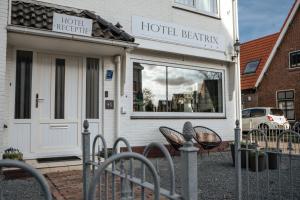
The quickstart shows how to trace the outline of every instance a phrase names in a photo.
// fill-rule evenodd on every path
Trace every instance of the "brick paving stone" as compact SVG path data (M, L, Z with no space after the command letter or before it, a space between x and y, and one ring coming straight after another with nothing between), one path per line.
M56 200L78 200L82 199L82 172L81 170L77 170L75 171L59 172L55 172L46 174L46 178L47 178L51 188L52 192L53 195ZM116 199L120 199L120 179L116 179L115 187L116 189ZM134 186L134 193L135 199L140 198L141 196L141 187L139 186ZM112 182L110 176L108 176L108 199L111 199L112 192L112 188L111 186ZM153 199L153 193L150 189L145 189L145 195L147 200ZM166 198L161 197L160 200L165 200ZM101 186L101 187L103 191L104 191L104 185ZM96 193L99 195L99 189ZM105 192L101 193L104 195L104 193Z

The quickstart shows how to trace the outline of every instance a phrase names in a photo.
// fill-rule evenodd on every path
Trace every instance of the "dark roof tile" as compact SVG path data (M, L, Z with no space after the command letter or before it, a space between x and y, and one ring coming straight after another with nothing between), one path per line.
M30 2L16 1L12 1L11 16L11 23L14 25L23 26L47 30L52 30L53 12L80 17L88 18L93 20L93 24L92 37L98 37L107 39L118 40L129 42L134 42L134 37L122 30L122 26L118 23L114 25L97 15L92 12L85 10L77 10L53 7L49 4L36 3Z

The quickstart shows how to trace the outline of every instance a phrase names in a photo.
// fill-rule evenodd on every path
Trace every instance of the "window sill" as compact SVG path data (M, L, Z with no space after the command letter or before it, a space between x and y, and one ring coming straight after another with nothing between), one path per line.
M292 71L299 71L300 70L300 66L296 66L298 67L289 67L289 69L287 70Z
M178 9L186 11L197 14L212 18L216 19L221 20L220 16L219 15L215 15L204 11L201 11L195 8L183 5L176 3L174 3L172 7L176 9Z
M186 115L180 114L181 115L167 114L165 113L161 114L157 113L145 114L140 113L136 114L136 113L130 116L131 119L226 119L226 117L224 113L212 115L189 115L191 114Z

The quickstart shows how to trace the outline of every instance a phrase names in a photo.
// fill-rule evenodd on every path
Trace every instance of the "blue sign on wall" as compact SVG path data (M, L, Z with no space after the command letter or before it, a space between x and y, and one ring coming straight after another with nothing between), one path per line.
M106 78L104 79L108 80L112 80L113 76L113 70L106 70Z

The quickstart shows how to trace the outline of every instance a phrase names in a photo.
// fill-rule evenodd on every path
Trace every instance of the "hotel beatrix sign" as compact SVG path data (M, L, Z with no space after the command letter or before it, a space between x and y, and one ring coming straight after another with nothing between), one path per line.
M142 17L138 16L132 16L132 32L134 36L144 38L179 44L182 45L190 46L194 47L207 49L221 51L225 51L224 37L218 34L213 33L201 30L198 30L176 24L163 22Z

